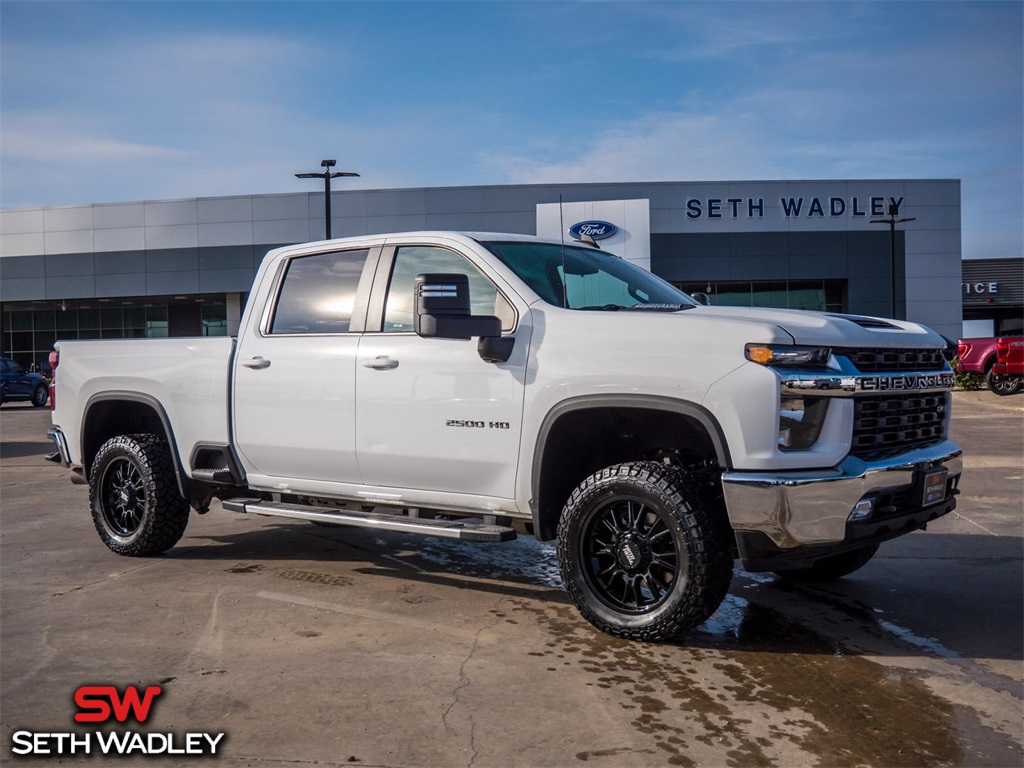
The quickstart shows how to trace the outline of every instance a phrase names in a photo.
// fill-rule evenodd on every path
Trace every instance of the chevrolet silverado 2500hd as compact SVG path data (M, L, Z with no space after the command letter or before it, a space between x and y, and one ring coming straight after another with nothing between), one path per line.
M910 322L811 312L702 306L647 271L601 250L517 235L420 232L327 241L273 250L258 271L237 337L60 342L51 437L74 480L89 483L92 515L100 538L117 554L140 557L169 549L182 537L191 509L203 514L215 498L226 510L482 541L504 541L525 530L544 540L555 539L563 583L580 612L599 629L625 638L660 639L694 627L712 615L728 591L735 557L749 569L814 580L836 579L864 565L885 540L916 530L953 510L962 466L960 449L949 440L951 373L940 335Z

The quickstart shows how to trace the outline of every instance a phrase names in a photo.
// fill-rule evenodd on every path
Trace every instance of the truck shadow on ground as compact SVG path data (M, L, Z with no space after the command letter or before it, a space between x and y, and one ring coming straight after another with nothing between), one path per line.
M860 635L868 645L876 641L897 646L901 655L1018 660L1024 658L1020 628L1024 620L1022 541L1019 537L968 536L932 533L887 557L884 553L854 576L824 585L799 584L768 574L749 574L737 567L729 595L713 618L669 644L697 648L774 653L860 653L849 640ZM234 574L279 569L281 561L313 572L320 561L332 573L427 584L451 591L453 601L463 589L534 601L566 615L566 620L590 632L589 625L572 610L559 578L554 544L523 537L509 544L478 544L348 528L324 528L303 523L284 523L227 535L200 537L207 545L190 547L187 541L167 554L180 560L223 560ZM979 592L979 583L988 584L988 592Z
M47 464L45 456L54 452L54 443L47 441L19 442L10 441L0 442L0 459L21 458L33 456L38 457L40 465L53 466Z

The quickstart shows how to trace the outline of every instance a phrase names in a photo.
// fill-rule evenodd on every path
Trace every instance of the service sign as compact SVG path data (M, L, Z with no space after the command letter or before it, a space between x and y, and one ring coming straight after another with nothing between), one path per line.
M608 238L614 235L618 229L614 224L603 221L594 220L576 223L567 230L573 238L578 240L585 236L598 240Z

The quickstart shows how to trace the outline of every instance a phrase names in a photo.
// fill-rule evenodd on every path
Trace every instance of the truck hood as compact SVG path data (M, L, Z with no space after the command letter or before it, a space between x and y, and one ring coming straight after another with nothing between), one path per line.
M774 325L788 333L796 344L838 347L913 348L944 348L945 343L941 336L929 328L912 322L871 317L795 310L702 306L686 311L708 318L719 317Z

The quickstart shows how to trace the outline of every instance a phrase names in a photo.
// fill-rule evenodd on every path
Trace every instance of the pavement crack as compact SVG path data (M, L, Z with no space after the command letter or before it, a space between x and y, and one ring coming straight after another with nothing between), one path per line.
M471 649L459 667L459 681L452 692L452 700L442 714L442 720L447 734L457 734L456 730L449 722L449 718L452 712L460 702L463 690L472 683L466 672L466 667L473 658L479 648L481 636L484 632L496 626L501 620L501 615L494 615L493 620L483 626L476 632ZM479 755L475 742L475 721L471 711L467 716L469 727L469 747L471 755L466 768L471 768ZM507 597L502 595L492 608L493 614L500 614L498 610L501 604Z

